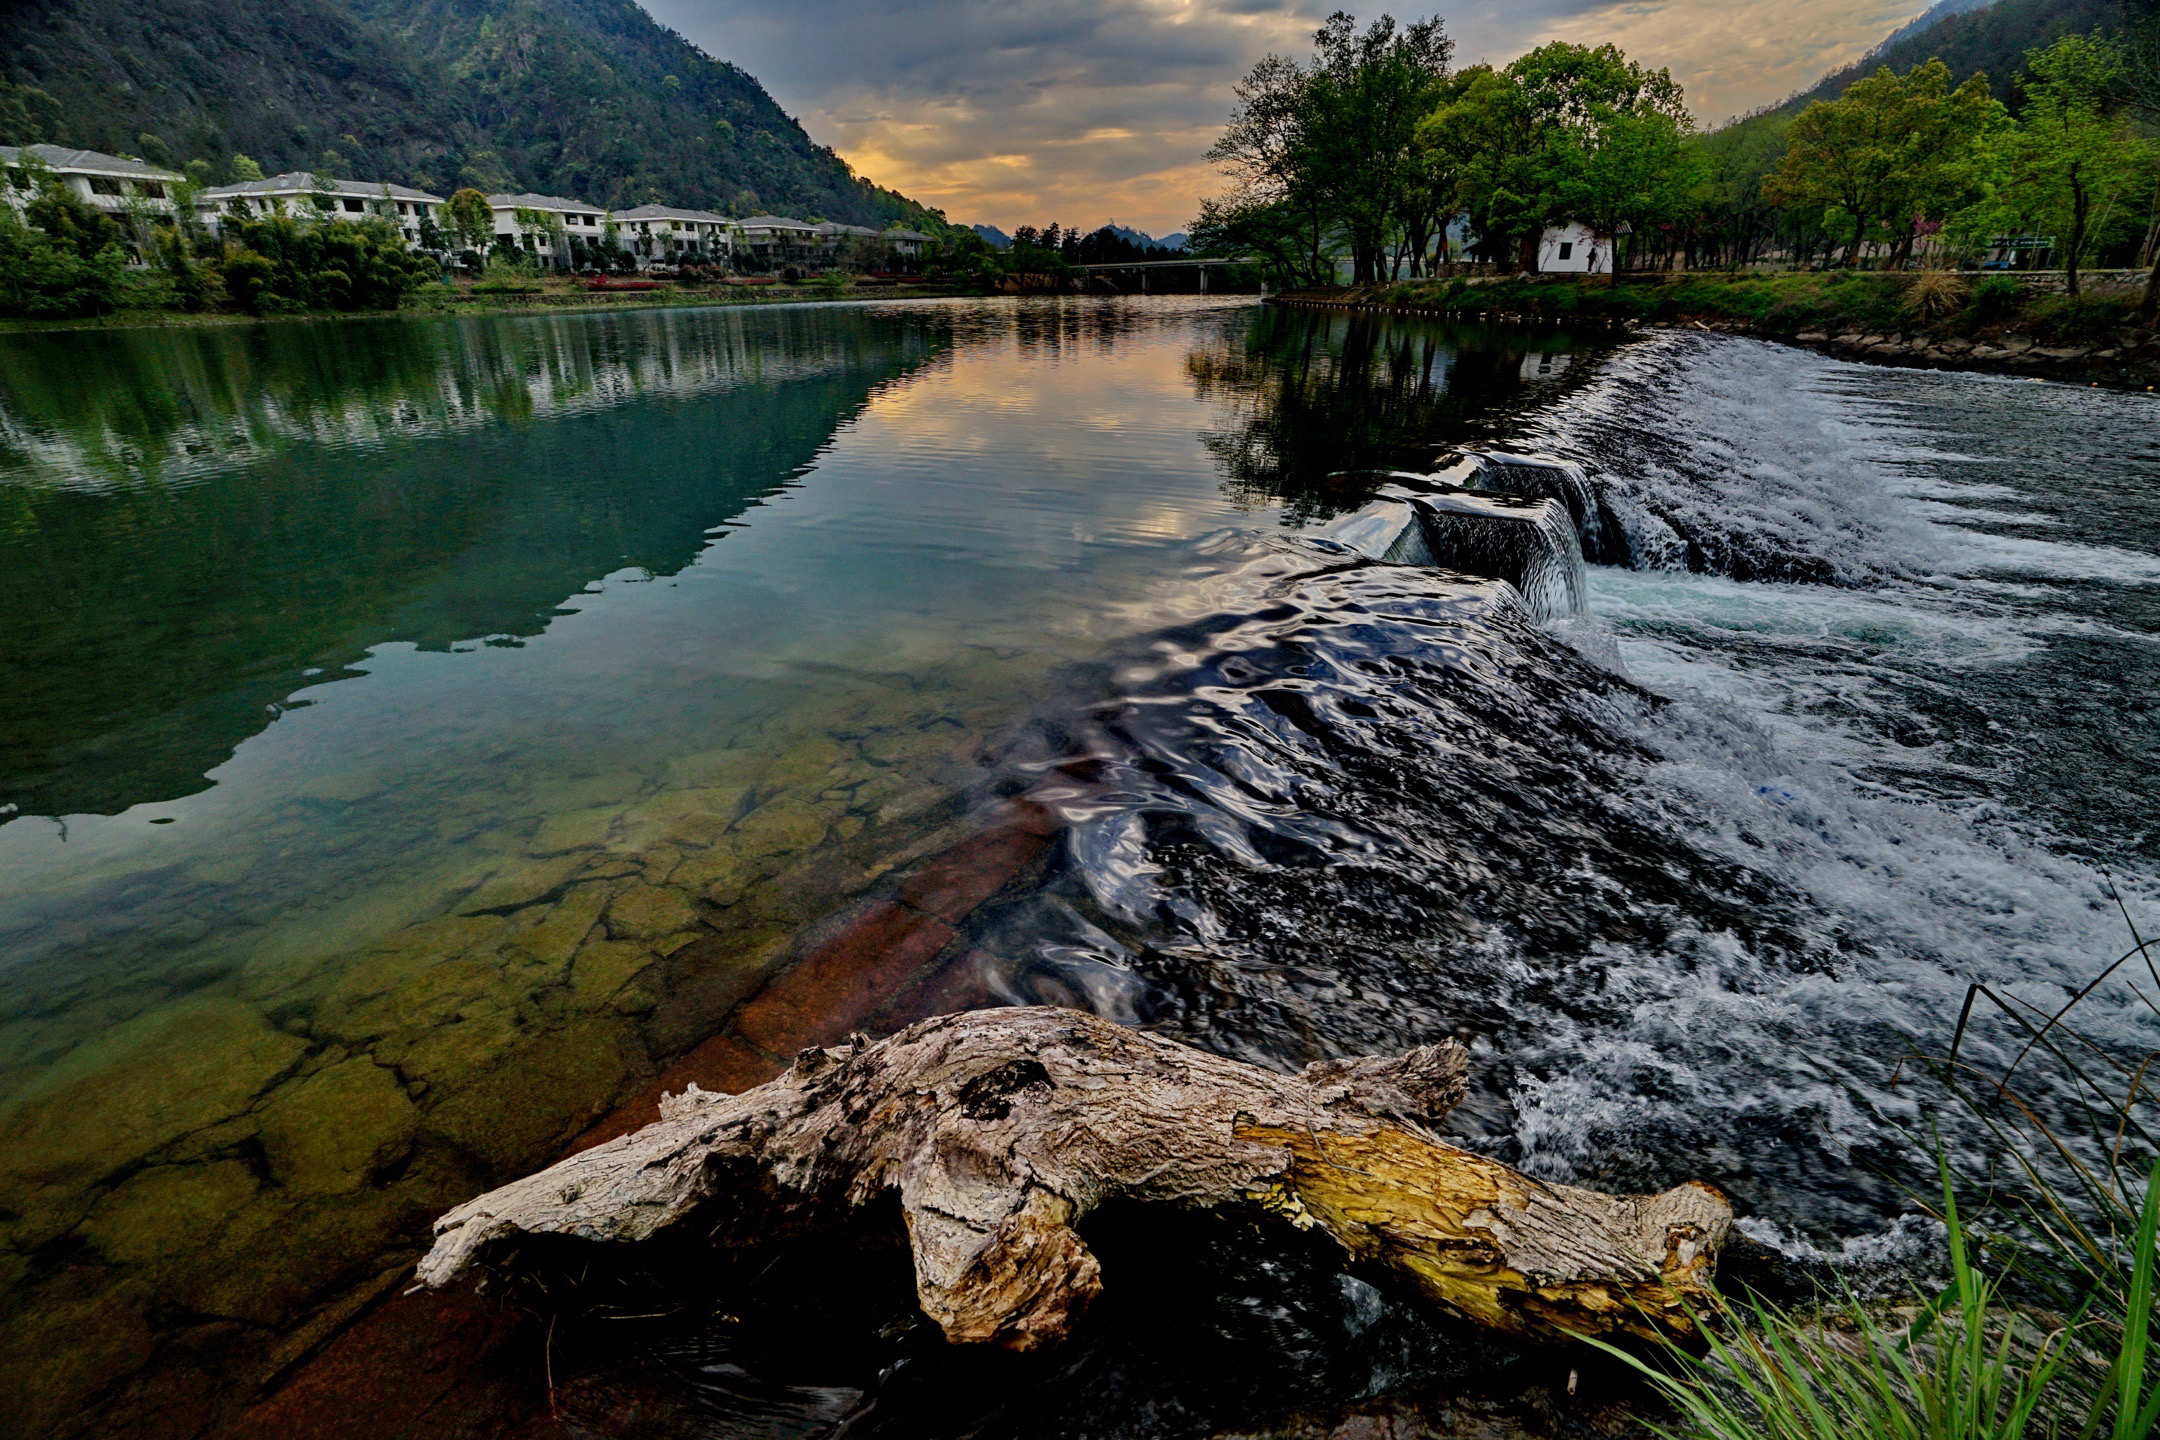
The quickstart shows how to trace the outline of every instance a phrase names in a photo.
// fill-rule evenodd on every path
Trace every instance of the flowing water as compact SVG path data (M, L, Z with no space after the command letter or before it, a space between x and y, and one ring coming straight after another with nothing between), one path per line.
M1427 324L1164 301L891 305L0 340L0 1226L0 1368L36 1432L198 1433L398 1279L441 1207L541 1162L715 1029L806 931L1022 793L1061 822L1047 866L967 918L956 943L992 998L1083 1006L1272 1066L1463 1036L1479 1066L1459 1136L1540 1175L1623 1188L1708 1178L1781 1244L1896 1236L1913 1107L1898 1062L1944 1041L1972 980L2051 1009L2093 975L2153 911L2149 680L2160 626L2160 427L2147 397L1847 364L1753 341L1662 333L1608 352ZM1213 1250L1105 1236L1144 1269L1195 1267L1249 1300L1203 1317L1128 1312L1131 1336L998 1403L1008 1428L1175 1434L1399 1382L1432 1338L1317 1261L1272 1283ZM666 1426L629 1422L620 1378L572 1395L589 1433L815 1434L906 1386L907 1356L835 1342L830 1357L699 1332L631 1362L672 1395ZM2095 992L2086 1026L2124 1055L2160 1043L2154 1012L2120 984ZM1443 468L1461 447L1546 453L1575 471ZM1165 1366L1177 1337L1215 1357L1283 1350L1305 1363Z

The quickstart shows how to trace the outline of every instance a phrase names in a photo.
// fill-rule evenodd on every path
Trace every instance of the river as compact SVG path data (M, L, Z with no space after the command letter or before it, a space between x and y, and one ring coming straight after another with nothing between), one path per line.
M442 1207L544 1162L706 1040L812 937L1027 801L1049 817L1050 845L990 902L949 918L956 1001L1076 1004L1274 1066L1461 1035L1479 1068L1455 1135L1538 1175L1624 1189L1702 1178L1728 1189L1758 1240L1799 1254L1902 1245L1916 1108L1900 1062L1946 1040L1972 981L2053 1009L2154 913L2150 687L2160 626L2160 426L2147 396L1853 364L1743 338L1660 332L1618 346L1203 300L896 304L0 337L0 1386L26 1398L27 1433L203 1434L397 1282ZM1198 1434L1296 1403L1401 1384L1422 1331L1328 1279L1329 1311L1187 1327L1248 1358L1203 1385L1134 1338L996 1402L1010 1427ZM1581 463L1597 496L1586 614L1538 624L1488 584L1427 567L1350 563L1323 536L1397 470L1426 472L1464 445L1536 451ZM669 1433L817 1433L862 1406L889 1354L838 1344L822 1368L766 1343L759 1367L702 1331L660 1370L694 1377ZM2085 1031L2123 1055L2157 1048L2155 1012L2119 983L2084 1004ZM586 1385L588 1433L625 1433L620 1385ZM1270 1344L1311 1363L1254 1366Z

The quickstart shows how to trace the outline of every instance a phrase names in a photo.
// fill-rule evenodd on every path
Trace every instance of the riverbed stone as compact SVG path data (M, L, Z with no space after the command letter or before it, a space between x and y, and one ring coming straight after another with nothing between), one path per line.
M261 1187L249 1166L235 1159L204 1164L161 1165L143 1168L104 1198L80 1226L80 1233L110 1262L154 1270L199 1260L205 1248L205 1237L215 1234L256 1197Z
M631 980L662 957L647 945L631 940L616 940L595 936L579 949L572 968L572 992L579 1006L587 1009L596 1008Z
M365 1058L354 1058L279 1088L260 1112L261 1138L274 1176L289 1189L305 1194L340 1195L358 1189L375 1172L405 1156L418 1128L418 1116L393 1072Z
M593 1017L570 1022L558 1029L523 1038L487 1068L462 1080L454 1093L428 1115L428 1126L484 1161L504 1179L542 1164L604 1110L628 1078L650 1068L628 1033L628 1022L616 1017Z
M141 1311L119 1294L108 1291L94 1296L26 1307L0 1323L0 1395L7 1396L8 1424L24 1435L55 1434L95 1396L148 1363L157 1344Z
M0 1203L24 1204L31 1190L85 1185L184 1136L246 1111L256 1096L294 1065L309 1048L307 1041L273 1028L260 1010L234 998L200 997L144 1013L80 1044L34 1080L0 1114Z
M511 930L502 938L500 954L521 964L532 984L561 983L566 980L572 957L596 927L611 898L614 888L605 882L578 883L552 907L532 907L517 914Z
M544 819L526 847L533 856L554 856L573 851L597 848L605 843L622 811L616 807L595 807L551 815Z
M510 912L544 900L566 886L592 858L592 848L563 852L536 858L515 858L507 860L457 906L458 914L465 916Z
M665 886L638 884L615 896L606 911L606 925L611 937L618 940L649 940L693 930L700 920L696 908L681 891Z

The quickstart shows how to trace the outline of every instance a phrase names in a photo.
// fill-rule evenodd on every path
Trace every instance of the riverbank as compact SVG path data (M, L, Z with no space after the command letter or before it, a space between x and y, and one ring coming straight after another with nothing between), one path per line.
M1569 276L1440 279L1284 293L1274 304L1437 315L1457 319L1590 328L1624 328L1655 323L1752 334L1872 362L1998 372L2132 389L2160 386L2160 334L2136 313L2142 287L2130 277L2098 276L2079 297L2045 292L2031 277L1835 271L1801 273L1628 275L1613 279Z
M162 308L123 309L101 316L50 320L0 319L0 334L159 328L216 328L257 325L284 320L313 321L543 313L562 314L666 308L714 308L879 300L978 297L991 293L979 285L938 283L869 285L820 283L756 285L678 285L667 281L653 289L592 291L575 282L546 280L524 287L493 289L468 284L431 287L408 297L405 304L394 310L323 311L294 315L255 315L222 311L189 312Z

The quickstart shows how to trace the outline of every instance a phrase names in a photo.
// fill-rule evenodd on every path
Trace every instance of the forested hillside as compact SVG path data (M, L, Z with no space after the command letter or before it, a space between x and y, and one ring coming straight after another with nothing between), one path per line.
M229 179L234 154L249 155L268 172L301 168L412 183L444 193L461 184L562 194L615 207L655 201L736 211L767 209L853 223L926 222L929 211L854 174L836 154L816 144L751 76L660 26L630 0L12 0L0 4L0 143L50 141L175 163L206 162L214 179Z
M1796 111L1814 99L1835 99L1852 81L1885 65L1900 74L1939 56L1958 81L1977 71L1987 75L1995 95L2016 105L2011 83L2024 66L2026 52L2047 46L2065 34L2121 29L2129 18L2124 0L1998 0L1985 8L1947 16L1933 25L1896 37L1863 60L1825 76L1818 84L1777 108Z

